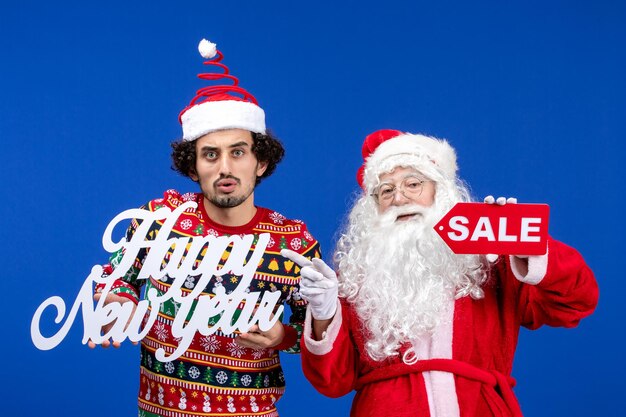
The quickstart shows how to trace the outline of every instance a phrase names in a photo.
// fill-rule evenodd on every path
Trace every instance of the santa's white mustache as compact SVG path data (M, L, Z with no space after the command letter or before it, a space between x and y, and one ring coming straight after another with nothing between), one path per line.
M423 218L430 209L430 207L421 206L412 204L413 205L395 206L390 207L378 217L378 224L381 226L389 226L395 223L401 216L414 216L405 221L422 221Z

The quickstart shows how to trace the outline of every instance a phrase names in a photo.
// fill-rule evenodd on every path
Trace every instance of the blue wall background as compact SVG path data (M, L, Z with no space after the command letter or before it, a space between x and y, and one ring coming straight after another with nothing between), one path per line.
M386 127L447 137L457 149L462 177L468 181L476 198L489 194L515 196L522 202L544 202L551 205L551 235L578 248L597 275L602 295L597 311L574 330L546 329L522 331L514 372L518 382L517 392L527 416L614 416L622 414L625 366L624 285L624 143L626 127L626 6L620 1L441 1L245 2L110 2L13 2L0 5L0 166L3 202L0 207L1 230L2 342L0 346L0 414L4 416L135 415L138 348L128 345L118 350L91 350L81 344L82 326L78 322L63 343L52 351L38 351L30 341L29 324L37 305L54 294L71 304L91 266L107 259L100 242L105 227L116 214L160 195L166 188L193 191L197 186L169 169L169 142L181 135L176 117L201 84L194 76L203 69L195 46L203 36L215 41L226 56L225 62L260 102L268 116L268 124L283 141L289 153L275 175L258 189L257 202L306 221L330 256L336 232L357 188L353 175L360 162L360 141L369 132ZM298 357L284 357L289 389L278 406L282 416L348 415L351 398L327 399L316 393L302 377Z

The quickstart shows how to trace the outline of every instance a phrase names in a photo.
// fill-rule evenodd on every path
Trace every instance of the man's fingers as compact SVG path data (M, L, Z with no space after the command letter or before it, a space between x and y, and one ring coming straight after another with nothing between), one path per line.
M491 195L489 195L484 198L484 203L490 204L494 204L495 200L495 198Z
M323 274L315 269L314 266L310 265L312 266L308 266L301 269L300 273L303 281L312 282L322 281L324 278Z
M251 326L246 333L259 333L260 331L259 327L256 323L255 325ZM273 313L270 318L271 319L274 315Z
M517 204L517 198L513 197L510 197L506 200L507 204Z
M306 288L314 288L327 289L335 287L337 285L329 279L325 279L325 278L322 274L318 273L320 275L318 279L312 279L308 277L303 277L301 281L300 286Z
M310 266L312 265L311 261L302 255L288 249L283 249L280 254L284 257L289 259L297 264L302 268L305 267Z
M300 294L305 295L313 295L322 294L328 292L329 288L321 287L301 287Z
M336 277L334 270L321 259L317 258L313 258L312 260L313 266L327 278L329 278Z
M262 333L248 332L246 333L241 333L236 339L235 337L235 342L241 346L252 348L264 348L269 343L269 339Z

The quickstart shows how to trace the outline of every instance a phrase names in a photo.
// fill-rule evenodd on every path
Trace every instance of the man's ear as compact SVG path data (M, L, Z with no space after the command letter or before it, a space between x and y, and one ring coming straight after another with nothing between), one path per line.
M199 178L195 170L196 169L194 169L190 171L188 175L193 181L198 182L199 180Z
M260 161L258 162L257 163L256 176L259 177L261 177L266 170L268 166L268 162L266 161Z

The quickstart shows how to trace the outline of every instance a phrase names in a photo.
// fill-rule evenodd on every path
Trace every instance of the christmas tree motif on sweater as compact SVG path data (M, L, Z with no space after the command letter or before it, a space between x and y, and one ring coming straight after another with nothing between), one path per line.
M262 388L263 386L263 377L261 373L258 373L255 379L254 383L254 387L258 389Z
M162 373L163 369L163 363L155 359L154 362L154 371L157 373Z
M183 390L179 388L179 390L181 394L180 400L178 406L178 407L180 410L184 410L187 408L187 404L186 392Z
M186 371L184 363L181 361L180 360L177 371L177 376L182 379L183 378L186 376Z
M239 377L237 371L234 371L231 377L230 383L232 387L238 387L239 385Z
M206 413L208 413L212 411L210 402L210 398L209 395L203 392L202 394L204 398L203 402L203 406L202 411Z
M208 384L210 384L214 382L213 374L211 368L207 366L205 369L204 374L202 380Z

